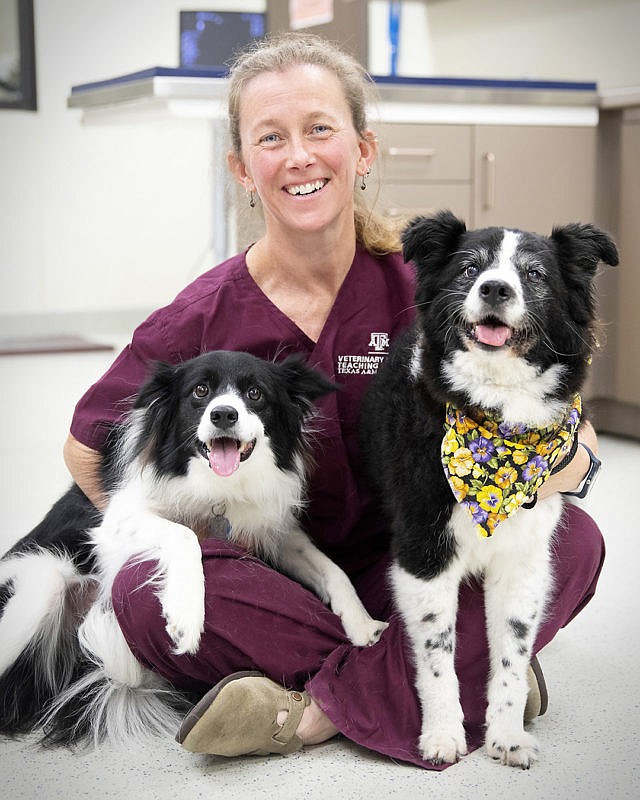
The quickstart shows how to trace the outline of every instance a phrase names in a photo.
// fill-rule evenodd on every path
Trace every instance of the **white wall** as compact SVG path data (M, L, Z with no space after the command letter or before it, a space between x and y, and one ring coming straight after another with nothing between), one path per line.
M67 109L66 102L71 86L157 65L174 66L178 63L178 9L224 8L221 0L107 0L35 0L38 113L0 109L0 315L35 312L88 311L115 308L152 308L165 303L196 274L211 263L207 253L211 229L211 142L208 124L203 121L165 121L107 126L82 126L80 112ZM264 2L227 0L227 9L263 10Z
M489 77L595 80L603 88L640 84L640 51L637 43L640 30L640 2L636 0L498 0L448 0L444 2L427 3L434 64L439 75L466 74Z
M175 66L178 58L178 14L179 8L261 10L265 4L258 0L35 0L38 113L0 109L0 317L13 314L151 308L169 301L188 280L210 264L211 164L209 131L206 122L173 121L105 126L82 126L79 112L65 108L70 86L156 65ZM510 0L426 0L426 10L415 0L410 4L424 24L407 26L402 37L410 36L403 57L403 71L410 71L412 62L424 70L425 56L410 55L429 47L428 61L435 74L450 75L595 79L604 87L640 83L640 57L635 39L640 28L640 3L636 0Z

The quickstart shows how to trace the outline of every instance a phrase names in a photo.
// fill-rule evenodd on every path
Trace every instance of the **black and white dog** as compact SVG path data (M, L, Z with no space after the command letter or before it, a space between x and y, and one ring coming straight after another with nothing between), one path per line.
M510 765L528 768L537 755L536 739L522 727L527 693L527 668L552 581L549 547L563 508L558 493L533 505L542 481L572 455L580 413L580 393L596 336L592 283L599 261L618 264L617 248L606 234L586 223L554 228L550 237L498 227L467 232L465 224L447 211L413 220L403 235L404 256L417 266L417 322L391 350L366 397L362 418L363 444L373 480L377 483L392 524L394 564L391 571L394 595L412 643L417 673L417 691L422 706L421 755L433 763L454 762L467 751L454 659L458 589L461 581L471 575L483 578L491 665L486 718L486 746L490 755Z
M118 744L129 737L174 731L184 709L181 696L135 661L121 633L111 605L111 586L118 571L131 559L157 561L154 584L176 653L196 653L204 625L204 580L197 531L224 526L226 535L316 592L342 619L347 636L358 646L375 643L387 624L370 619L347 576L312 544L300 527L297 516L303 505L314 400L337 388L326 378L294 358L273 364L244 353L217 351L200 356L177 366L159 364L138 395L129 419L105 450L104 477L110 499L102 518L75 484L36 528L9 551L0 563L0 734L26 733L43 724L48 742L67 745L107 738Z

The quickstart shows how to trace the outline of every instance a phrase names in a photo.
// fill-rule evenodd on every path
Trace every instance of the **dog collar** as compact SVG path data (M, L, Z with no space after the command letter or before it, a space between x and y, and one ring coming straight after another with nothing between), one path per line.
M490 537L499 523L503 521L533 498L555 468L571 451L581 415L581 398L577 394L564 419L560 424L539 429L530 429L523 425L509 425L486 414L482 414L473 419L451 404L447 404L441 454L445 475L456 499L469 513L481 537Z

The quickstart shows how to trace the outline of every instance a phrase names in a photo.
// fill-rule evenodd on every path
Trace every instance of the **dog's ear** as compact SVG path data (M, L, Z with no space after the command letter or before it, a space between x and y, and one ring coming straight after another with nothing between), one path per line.
M572 223L559 227L554 227L550 238L556 247L563 269L577 269L590 278L595 275L597 265L601 261L611 266L616 266L619 262L619 255L615 244L609 235L591 224Z
M448 210L443 210L432 216L422 216L414 218L402 234L403 256L405 262L428 257L437 260L447 259L456 249L459 239L466 231L465 223Z
M618 265L618 250L609 235L590 224L572 223L561 227L554 227L550 239L555 248L563 280L570 293L569 314L579 325L592 325L595 317L594 279L599 261L612 266Z
M291 356L276 365L286 382L288 392L294 401L306 406L316 399L336 390L339 387L321 373L305 364L298 356Z
M180 366L175 366L162 362L154 362L151 376L138 392L133 406L134 410L143 410L142 427L135 446L137 456L146 448L150 448L152 458L162 463L166 451L171 455L176 445L171 440L171 433L174 429L173 423L178 410L179 392L175 392L175 383L179 378Z
M172 387L174 383L178 367L162 362L154 362L151 371L151 375L147 381L141 387L136 396L134 404L134 409L146 408L160 404L162 406L162 401L166 401L172 396Z

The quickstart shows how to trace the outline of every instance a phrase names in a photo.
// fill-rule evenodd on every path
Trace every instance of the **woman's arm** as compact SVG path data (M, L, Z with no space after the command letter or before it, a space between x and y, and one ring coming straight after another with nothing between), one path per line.
M64 446L63 455L66 465L69 470L74 481L99 510L104 510L107 503L107 499L100 476L101 456L100 452L88 447L76 439L73 435L69 434Z
M555 492L574 491L585 478L590 466L589 455L583 447L578 447L575 456L567 466L559 472L548 479L539 490L538 495L540 500ZM578 440L588 446L594 453L598 453L598 443L596 434L590 422L586 421L580 425L578 432Z

